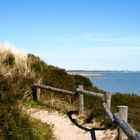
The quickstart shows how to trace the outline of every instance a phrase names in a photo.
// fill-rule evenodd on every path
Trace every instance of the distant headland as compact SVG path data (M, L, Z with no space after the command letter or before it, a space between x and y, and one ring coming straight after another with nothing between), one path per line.
M82 71L67 71L68 74L75 75L80 75L86 77L101 77L106 75L102 73L89 73L87 72L86 74L86 70L83 74Z

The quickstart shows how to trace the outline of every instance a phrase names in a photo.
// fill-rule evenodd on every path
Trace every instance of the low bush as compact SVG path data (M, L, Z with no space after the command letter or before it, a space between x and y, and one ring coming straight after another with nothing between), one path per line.
M16 106L12 106L5 104L7 105L0 105L0 128L1 130L0 137L2 137L6 140L40 140L50 140L52 139L52 135L51 126L48 126L48 125L41 122L37 120L31 119Z

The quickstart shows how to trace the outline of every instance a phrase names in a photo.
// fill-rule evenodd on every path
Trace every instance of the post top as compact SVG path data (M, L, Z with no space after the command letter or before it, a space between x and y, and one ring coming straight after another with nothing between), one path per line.
M120 108L124 108L128 109L128 106L125 106L121 105L116 107Z
M78 88L83 89L83 85L78 85Z

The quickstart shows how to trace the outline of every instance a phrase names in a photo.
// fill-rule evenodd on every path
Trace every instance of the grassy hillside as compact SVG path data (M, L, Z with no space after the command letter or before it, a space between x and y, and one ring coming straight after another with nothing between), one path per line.
M30 120L28 116L24 115L20 108L18 106L18 102L32 102L32 84L40 80L42 84L47 84L47 85L69 90L74 91L77 87L77 86L82 84L84 87L84 89L97 92L105 93L104 91L94 87L89 79L85 77L77 75L70 75L63 69L54 66L48 65L38 57L31 54L22 53L6 45L1 45L0 48L0 109L0 135L7 139L10 137L14 137L13 139L19 138L22 140L25 135L28 137L25 139L32 139L32 137L39 139L47 137L46 139L51 139L52 134L51 130L47 124L47 126L42 124L42 130L47 129L45 134L43 130L41 135L38 130L40 126L34 130L34 121ZM116 113L116 105L128 105L129 109L129 121L136 130L140 131L140 125L139 127L140 121L139 117L140 111L139 107L140 105L140 97L133 95L116 94L112 96L112 111ZM65 112L72 109L77 109L78 105L78 97L72 97L57 93L50 93L50 91L42 91L42 103L50 107L52 107L58 110ZM85 119L86 122L90 122L94 119L102 121L105 113L100 102L95 98L85 96L85 104L87 117ZM36 136L34 135L33 131L36 131Z
M30 119L21 109L18 104L19 101L26 101L31 99L31 86L35 81L39 77L35 71L36 69L33 70L31 64L29 60L30 58L27 53L22 53L13 49L8 45L0 45L0 140L30 140L32 139L37 140L41 139L44 140L48 139L48 140L52 139L52 132L49 125L45 124L42 123L36 120ZM42 63L41 59L36 58L36 62L38 62Z

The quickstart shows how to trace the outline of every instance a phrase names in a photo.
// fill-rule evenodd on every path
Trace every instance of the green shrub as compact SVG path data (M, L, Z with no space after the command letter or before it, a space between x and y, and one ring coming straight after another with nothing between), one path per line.
M93 87L92 82L87 78L83 76L79 75L74 75L75 83L75 85L83 85L85 89L88 89L89 87Z
M67 73L64 69L60 69L56 67L49 65L51 66L48 66L46 73L46 75L43 79L43 80L46 85L53 86L59 88L70 90L75 90L74 87L75 89L74 81L75 83L75 79L71 76L68 74Z
M0 127L2 131L2 134L5 140L39 140L39 139L44 140L48 140L52 139L52 133L47 124L43 124L43 123L37 120L35 120L28 118L28 116L22 112L21 111L18 107L14 106L6 105L2 105L4 106L0 106L1 107L0 114Z

